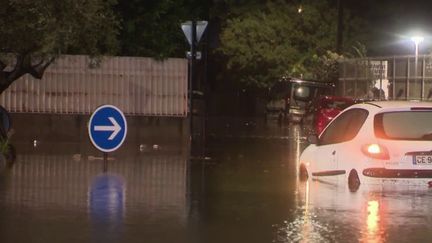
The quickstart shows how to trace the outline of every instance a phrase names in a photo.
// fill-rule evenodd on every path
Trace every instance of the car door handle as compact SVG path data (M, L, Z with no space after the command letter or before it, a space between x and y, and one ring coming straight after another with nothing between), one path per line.
M335 155L336 153L336 151L334 151L333 150L332 155Z

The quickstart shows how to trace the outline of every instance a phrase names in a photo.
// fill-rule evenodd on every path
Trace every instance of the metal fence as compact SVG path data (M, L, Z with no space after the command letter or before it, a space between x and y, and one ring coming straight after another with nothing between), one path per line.
M69 114L89 114L102 104L111 104L117 106L127 115L170 116L177 116L184 117L187 113L187 88L188 68L187 60L172 58L162 61L157 61L151 58L133 57L104 57L99 66L91 69L92 60L86 56L77 56L67 55L61 57L47 69L42 79L37 80L27 75L16 81L0 96L0 104L12 112L48 113Z
M338 89L338 94L359 99L418 100L432 100L432 56L426 55L418 56L400 56L372 58L348 59L341 62Z

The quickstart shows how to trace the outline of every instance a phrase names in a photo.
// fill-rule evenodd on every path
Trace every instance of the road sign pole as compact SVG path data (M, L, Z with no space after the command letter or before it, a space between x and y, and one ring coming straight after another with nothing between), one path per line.
M191 27L191 54L190 63L189 84L189 102L190 122L190 139L192 142L193 136L193 85L195 81L194 79L195 67L194 68L196 53L196 20L192 20Z
M108 168L108 153L104 152L103 155L103 172L107 172Z
M187 40L190 45L190 56L187 52L187 57L189 61L188 69L189 73L188 82L188 105L190 123L189 121L190 138L191 143L192 142L193 136L193 94L193 88L196 83L195 76L195 60L199 59L201 58L197 58L197 53L196 49L199 42L205 31L209 21L199 21L193 20L191 21L187 21L181 24L181 28Z

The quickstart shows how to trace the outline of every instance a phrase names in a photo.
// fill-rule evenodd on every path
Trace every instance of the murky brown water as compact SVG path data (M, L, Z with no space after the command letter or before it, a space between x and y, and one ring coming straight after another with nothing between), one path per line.
M105 173L101 154L91 147L90 143L58 143L39 141L36 146L30 141L16 144L19 153L17 161L13 168L0 173L0 243L37 242L197 242L428 242L432 237L432 191L427 188L362 188L353 194L346 187L328 184L317 181L298 182L296 170L298 156L305 145L304 139L299 135L300 129L296 126L288 128L269 127L244 130L239 137L234 133L209 133L208 142L204 150L207 159L189 161L188 146L170 147L126 143L119 151L112 154Z

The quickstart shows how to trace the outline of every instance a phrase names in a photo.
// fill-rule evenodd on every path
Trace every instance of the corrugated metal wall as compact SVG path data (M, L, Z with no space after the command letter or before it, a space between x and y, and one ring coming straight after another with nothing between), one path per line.
M187 116L187 86L188 75L187 60L172 58L162 61L157 61L151 58L133 57L104 57L98 68L89 68L91 60L86 56L79 56L65 55L55 61L46 71L42 79L37 80L27 75L16 81L0 96L0 104L12 112L47 113L72 114L91 114L99 105L110 104L117 106L127 115L166 116Z

